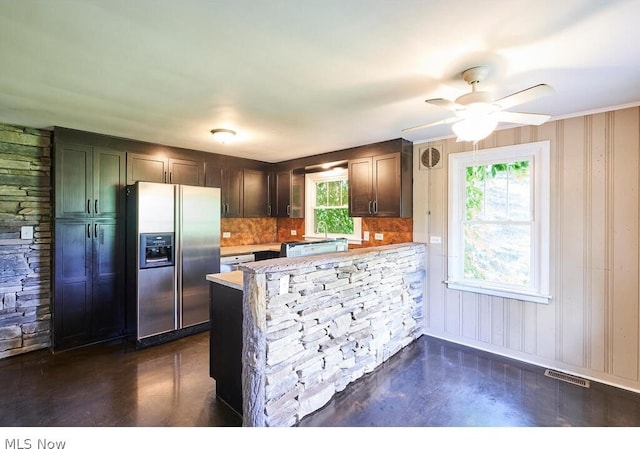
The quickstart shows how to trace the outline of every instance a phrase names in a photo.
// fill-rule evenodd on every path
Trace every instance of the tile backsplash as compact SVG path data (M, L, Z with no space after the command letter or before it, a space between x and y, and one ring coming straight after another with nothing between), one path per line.
M369 232L369 240L363 240L362 245L353 245L353 247L369 247L409 242L413 241L413 218L362 218L362 233ZM382 240L375 239L377 233Z
M278 218L277 222L278 242L295 241L304 239L305 223L303 218ZM296 235L292 235L291 231L295 231Z
M277 232L277 222L276 218L221 218L221 246L233 246L272 243L278 241ZM229 233L229 237L225 238L225 233Z
M256 244L291 241L304 239L304 219L292 218L221 218L221 229L222 235L221 246L232 246ZM369 240L363 240L362 245L351 245L355 248L362 247L369 247L400 243L413 242L413 218L362 218L362 232L369 232ZM224 238L224 233L229 233L229 238ZM295 230L295 236L290 232ZM382 239L376 239L376 235Z

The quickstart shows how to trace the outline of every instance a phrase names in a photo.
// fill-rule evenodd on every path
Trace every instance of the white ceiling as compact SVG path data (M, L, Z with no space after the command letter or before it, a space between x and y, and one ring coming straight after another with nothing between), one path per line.
M425 98L442 97L453 100L470 89L458 76L463 69L480 64L490 65L491 73L482 86L498 98L542 82L554 86L556 94L510 109L514 111L547 113L556 118L640 103L640 0L295 0L0 0L0 122L42 128L54 125L164 144L273 162L401 137L417 142L451 135L449 124L402 134L401 129L451 116L449 111L424 103ZM214 142L209 129L228 126L239 133L236 142L224 145Z

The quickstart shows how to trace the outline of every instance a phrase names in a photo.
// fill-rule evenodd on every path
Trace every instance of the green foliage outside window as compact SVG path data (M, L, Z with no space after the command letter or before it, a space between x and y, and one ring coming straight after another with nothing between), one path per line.
M348 217L348 209L316 209L314 219L314 228L318 234L324 234L324 226L321 222L327 224L327 234L351 234L354 232L353 221L352 217Z
M531 230L530 223L531 218L530 197L531 191L529 161L525 160L504 164L496 164L468 166L466 170L464 241L464 276L468 279L484 280L517 285L525 285L529 284Z
M499 164L468 166L466 169L466 219L471 220L477 217L482 212L485 202L485 191L484 187L488 179L494 180L499 176L507 179L511 178L520 179L529 176L529 161L525 160L506 164Z
M353 219L348 215L348 184L347 180L337 180L335 181L324 181L316 183L316 203L314 209L314 228L317 234L321 234L325 233L325 224L327 234L352 234L354 231Z

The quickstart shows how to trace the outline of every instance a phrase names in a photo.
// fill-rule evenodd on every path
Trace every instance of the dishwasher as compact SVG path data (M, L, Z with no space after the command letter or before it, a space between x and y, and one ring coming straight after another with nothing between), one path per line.
M224 256L220 257L220 273L236 271L238 265L255 261L255 254L241 254L243 255Z

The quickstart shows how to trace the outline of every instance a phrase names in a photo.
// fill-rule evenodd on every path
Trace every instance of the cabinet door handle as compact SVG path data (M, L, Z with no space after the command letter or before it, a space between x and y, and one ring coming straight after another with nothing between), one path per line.
M89 224L87 224L87 238L91 238L91 225Z
M90 204L91 200L89 199L87 199L87 214L90 214L91 213L90 208Z
M378 210L378 206L377 201L378 200L373 201L373 213L376 214L377 214Z
M98 223L94 224L94 238L97 238L98 234L98 224L96 224Z
M286 208L287 213L286 211L287 216L290 216L291 206L289 205L287 205L287 210Z
M167 173L165 170L163 178L163 182L166 183L167 181Z
M99 213L98 208L98 199L96 199L94 203L94 210L95 214L98 214Z
M371 216L372 212L372 201L369 201L368 204L368 212Z
M271 206L272 205L268 205L267 208L267 215L270 216L271 216L272 211Z
M169 183L172 183L172 172L169 172Z

